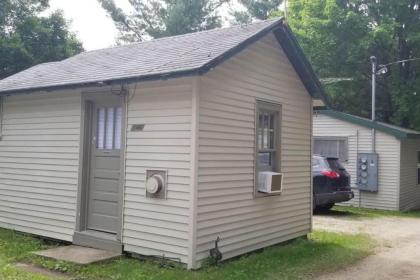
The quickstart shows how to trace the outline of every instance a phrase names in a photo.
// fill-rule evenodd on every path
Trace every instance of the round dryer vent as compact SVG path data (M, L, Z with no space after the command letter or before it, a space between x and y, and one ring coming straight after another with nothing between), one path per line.
M152 170L148 169L150 170L146 170L146 181L145 185L146 193L146 197L153 198L155 198L166 199L167 187L167 171L165 170Z
M161 175L155 174L148 178L146 184L146 189L148 193L153 194L157 194L162 189L164 181L164 179Z

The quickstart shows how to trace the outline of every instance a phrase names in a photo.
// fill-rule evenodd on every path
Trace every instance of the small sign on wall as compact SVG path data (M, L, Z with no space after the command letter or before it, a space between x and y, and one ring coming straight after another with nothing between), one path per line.
M135 132L138 131L143 131L145 126L144 124L133 124L131 127L131 131Z

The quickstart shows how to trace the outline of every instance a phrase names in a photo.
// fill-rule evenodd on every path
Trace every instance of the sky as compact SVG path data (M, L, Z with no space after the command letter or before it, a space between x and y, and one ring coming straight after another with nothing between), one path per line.
M118 32L113 23L113 22L102 8L97 0L50 0L50 9L46 13L59 9L63 10L66 19L71 20L70 28L83 43L84 48L87 50L91 50L113 46L118 35ZM116 5L126 11L130 11L130 6L127 0L115 0ZM228 12L228 9L226 6L221 13L227 16Z
M118 33L111 19L107 15L100 5L97 0L50 0L50 11L59 9L63 10L66 19L71 20L70 28L83 43L85 50L91 50L101 48L105 48L114 45ZM119 6L126 8L130 6L126 0L115 0Z

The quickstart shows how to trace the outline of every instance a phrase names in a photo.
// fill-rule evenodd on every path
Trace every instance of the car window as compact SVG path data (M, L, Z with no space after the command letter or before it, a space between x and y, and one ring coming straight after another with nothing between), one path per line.
M330 158L327 159L329 165L332 170L343 170L345 169L341 163L340 163L338 159Z
M312 170L315 171L320 171L320 170L324 169L324 165L322 160L319 158L313 158L312 161Z

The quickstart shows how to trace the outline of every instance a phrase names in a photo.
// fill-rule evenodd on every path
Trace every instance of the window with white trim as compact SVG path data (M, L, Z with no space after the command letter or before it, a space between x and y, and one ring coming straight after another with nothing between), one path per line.
M256 163L255 170L257 175L255 180L258 180L258 172L265 171L280 172L280 138L281 116L281 105L274 104L266 102L259 101L257 102L256 121ZM256 181L256 186L259 184Z
M122 111L122 107L101 107L97 109L97 111L96 148L100 150L117 150L121 148L121 133Z
M417 184L420 185L420 151L417 151Z
M314 137L314 154L321 155L327 157L337 157L340 161L344 162L348 160L348 142L347 138L333 137Z

